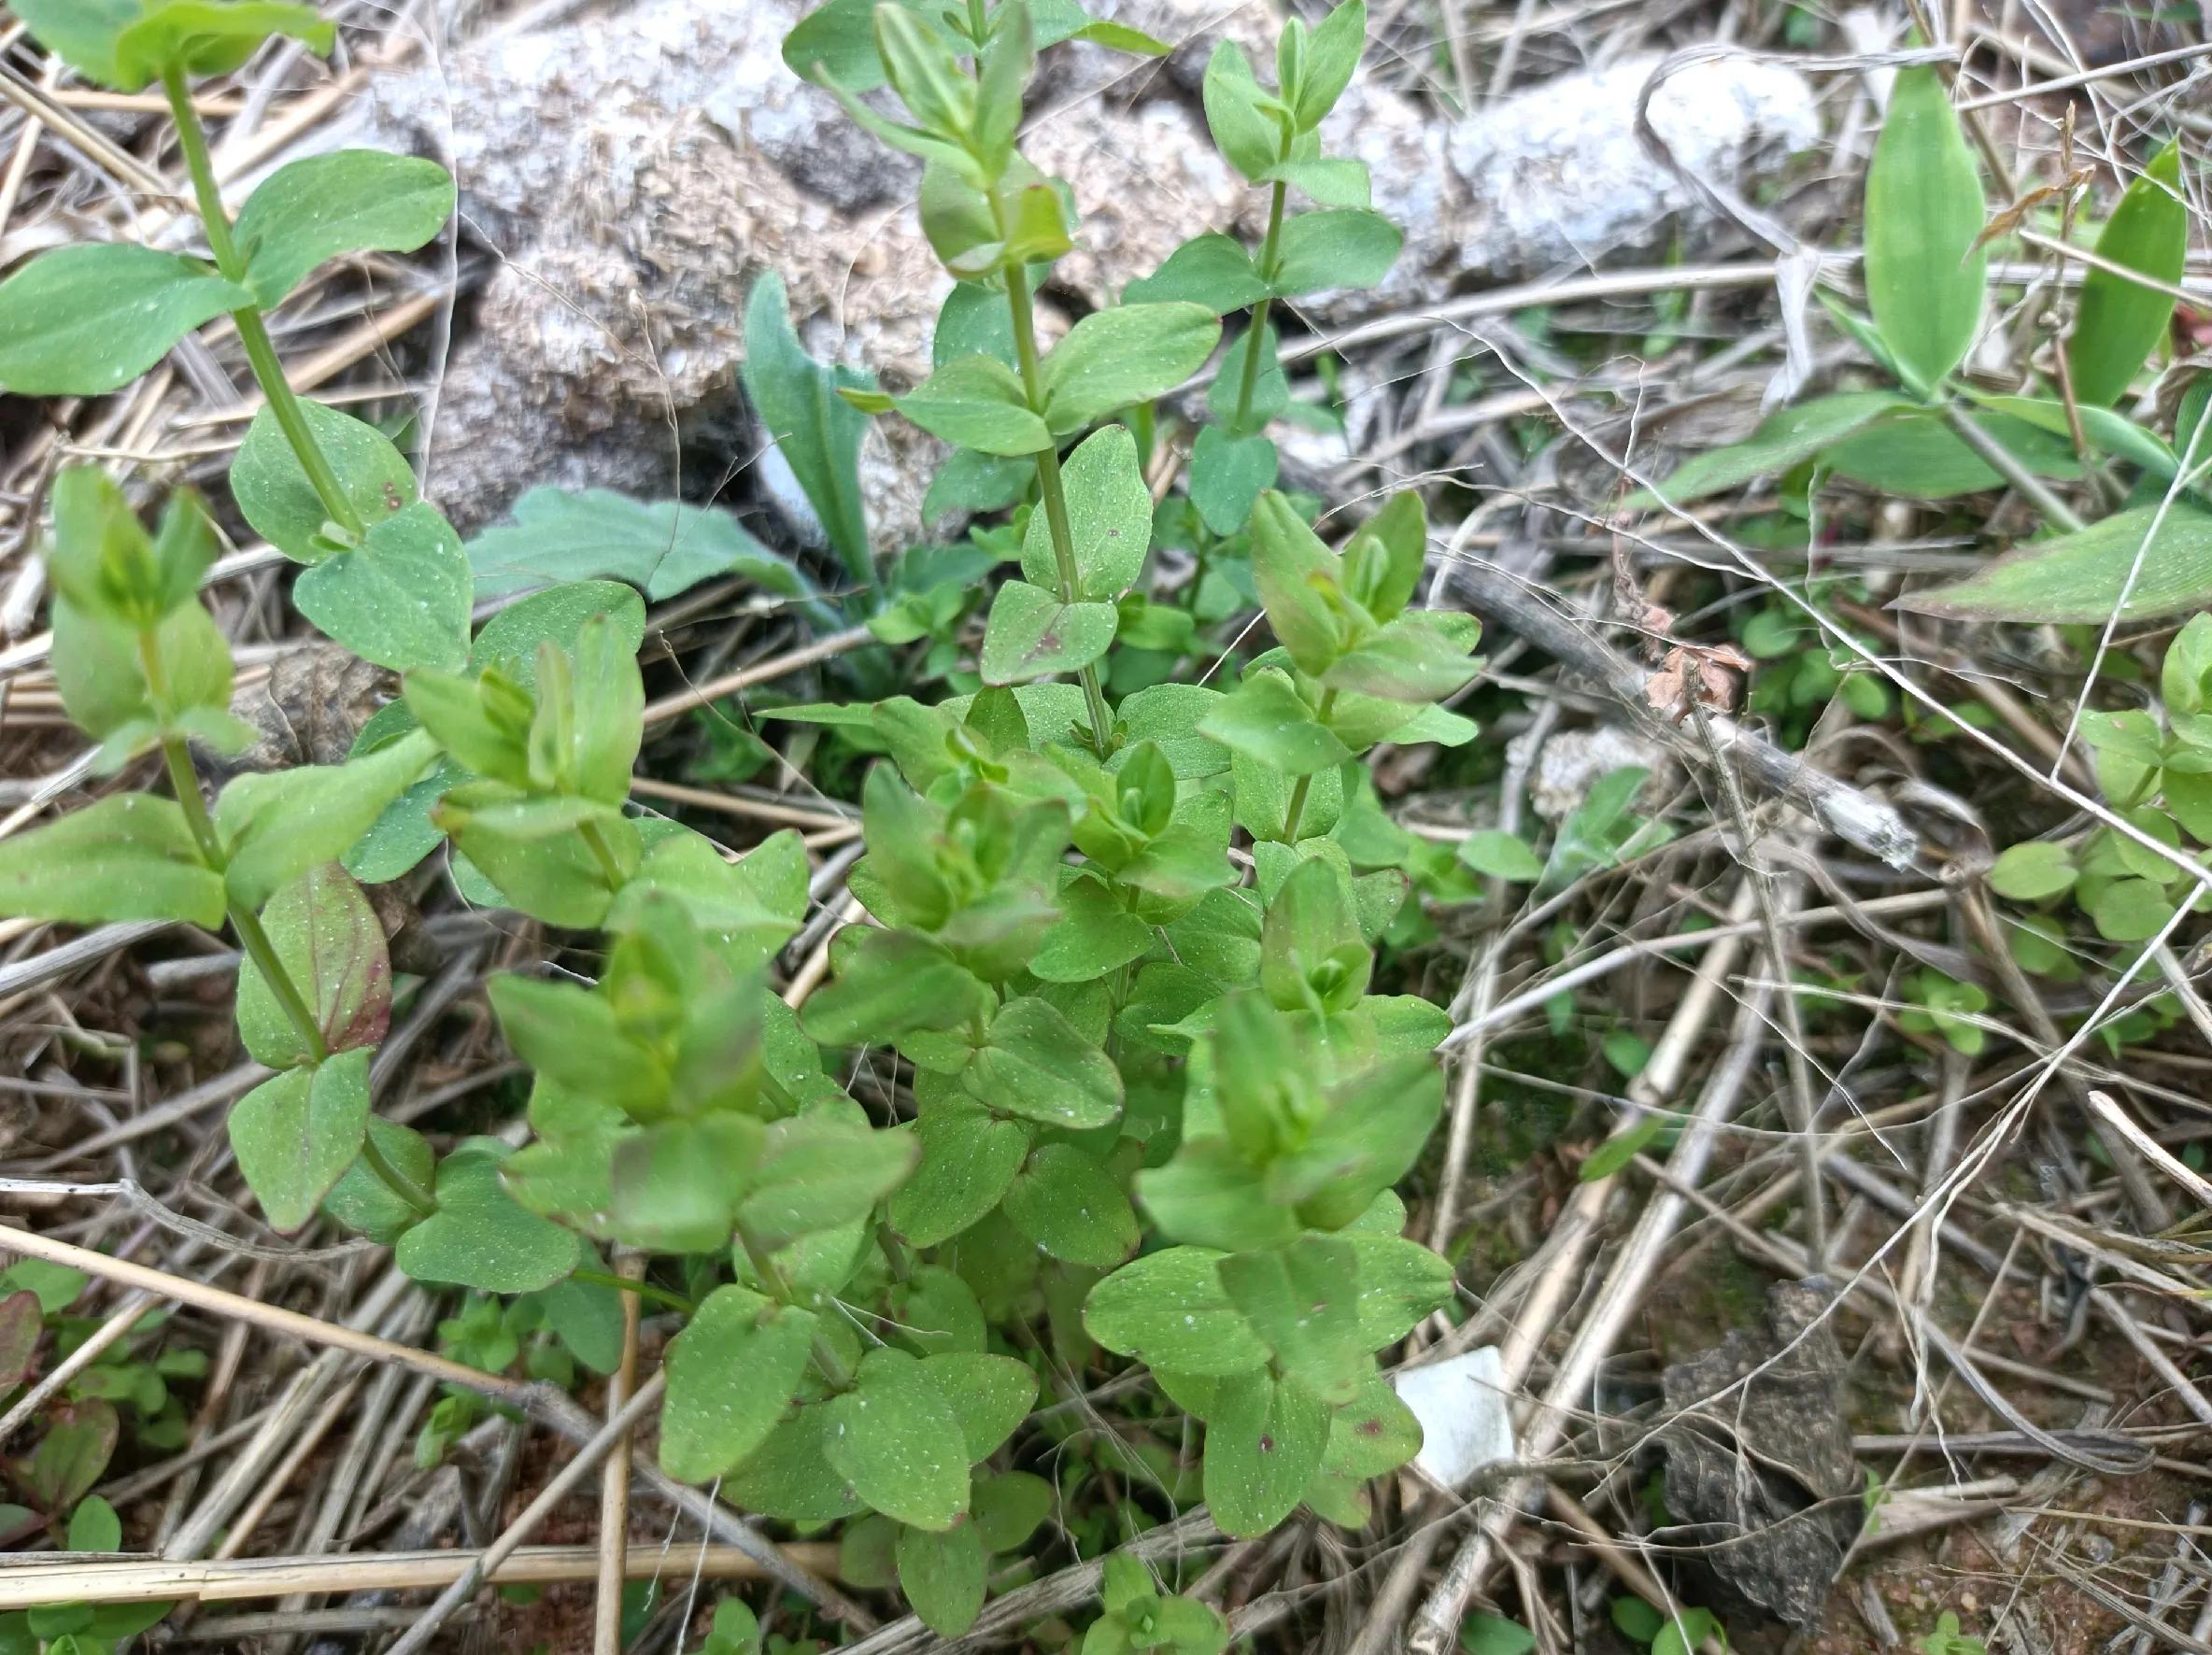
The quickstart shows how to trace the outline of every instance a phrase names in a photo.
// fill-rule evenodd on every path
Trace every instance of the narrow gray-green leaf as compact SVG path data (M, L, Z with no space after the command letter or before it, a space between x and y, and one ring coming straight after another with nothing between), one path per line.
M1652 489L1636 490L1622 504L1629 511L1652 510L1662 502L1687 504L1761 476L1785 473L1887 413L1910 404L1889 391L1842 392L1787 407L1765 418L1749 439L1692 457Z
M872 559L858 477L858 452L868 417L837 394L841 384L872 385L872 380L815 362L790 326L783 280L772 270L756 280L746 302L741 375L749 400L807 497L833 550L856 580L865 583L872 579Z

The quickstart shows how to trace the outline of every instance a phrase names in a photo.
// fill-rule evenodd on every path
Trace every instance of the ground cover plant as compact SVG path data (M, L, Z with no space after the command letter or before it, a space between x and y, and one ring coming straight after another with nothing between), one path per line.
M1091 1652L1221 1649L1234 1637L1371 1649L1562 1648L1604 1592L1562 1589L1515 1526L1546 1494L1584 1540L1608 1531L1684 1554L1659 1572L1608 1545L1609 1634L1670 1651L1810 1632L1864 1551L1986 1515L1973 1493L1913 1489L1913 1436L1863 1468L1845 1424L1846 1342L1896 1326L1939 1352L1996 1447L2116 1479L2154 1472L2146 1438L2013 1401L1992 1376L2077 1350L2085 1318L2146 1368L2180 1421L2212 1418L2183 1366L2187 1323L2149 1332L2142 1294L2185 1300L2204 1260L2175 1225L2203 1192L2194 1140L2137 1117L2182 1105L2208 1016L2195 941L2211 884L2207 386L2176 343L2193 325L2200 171L2191 131L2142 134L2139 163L2097 221L2070 116L2059 179L1992 203L1957 53L1898 44L1865 179L1861 259L1792 314L1832 321L1822 389L1739 440L1654 458L1567 408L1592 345L1526 316L1514 342L1482 339L1568 438L1524 431L1483 463L1550 456L1487 500L1451 471L1351 488L1298 439L1344 428L1350 347L1305 313L1354 304L1393 277L1410 241L1333 122L1380 21L1358 0L1270 21L1268 57L1227 34L1187 77L1251 235L1199 228L1101 304L1072 302L1061 271L1085 245L1075 189L1024 155L1055 56L1146 66L1181 44L1064 0L830 1L781 43L783 72L917 164L912 210L944 280L928 369L907 383L814 353L773 270L731 322L744 397L803 503L813 545L769 545L713 505L548 488L465 539L424 489L408 431L297 390L270 318L336 268L407 255L450 233L457 192L439 163L342 147L282 162L231 205L206 127L209 90L266 53L311 58L339 44L333 22L279 0L11 0L30 41L106 104L160 113L190 194L149 239L69 240L0 281L0 389L56 408L136 392L220 343L259 396L220 478L155 488L124 446L55 448L24 510L52 709L77 732L81 764L0 828L0 912L118 946L177 929L206 946L147 966L187 1007L139 995L106 1025L28 1034L27 1097L84 1094L77 1149L7 1187L61 1209L75 1201L141 1226L0 1232L1 1534L61 1561L0 1607L0 1648L88 1655L190 1622L230 1590L64 1554L157 1552L166 1564L228 1563L357 1395L374 1396L331 1496L295 1519L306 1563L268 1593L337 1592L340 1535L399 1519L380 1477L446 1489L467 1554L422 1605L334 1604L333 1635L437 1648L565 1500L597 1501L574 1558L514 1579L592 1579L594 1648L926 1648L972 1632ZM372 709L303 762L268 762L239 691L265 672L214 595L243 537L318 637L314 705L344 674L375 686ZM177 1338L163 1299L326 1351L204 1497L139 1530L133 1496L225 1441L239 1350ZM1980 1230L1938 1227L1970 1186L2070 1295L2048 1347L1985 1361L1962 1328L1990 1307L1946 1299L1940 1261L1971 1258L2009 1290ZM101 1147L168 1132L139 1068L176 1062L217 1003L247 1059L212 1096L220 1135L159 1140L161 1175L56 1179ZM1434 1452L1473 1403L1420 1413L1420 1358L1496 1345L1514 1452L1436 1482ZM937 538L880 551L862 457L887 441L928 454ZM690 676L671 636L736 592L788 644L736 679ZM1940 550L1977 516L1971 557L1902 587L1880 559L1837 556L1836 522L1919 525ZM1577 551L1619 645L1542 591L1557 501L1601 464ZM281 1300L271 1273L389 1262L363 1308ZM1559 782L1542 755L1563 711L1595 704L1617 746ZM681 1561L630 1543L632 1482L710 1539ZM1469 559L1500 502L1544 498L1517 573ZM398 1075L433 1031L490 1085L402 1096ZM1669 1305L1695 1331L1607 1370L1638 1306ZM506 1502L528 1433L566 1440L532 1498ZM1916 1434L1937 1414L1918 1382L1866 1404ZM1822 752L1850 731L1890 757L1893 785ZM2078 280L2048 285L2011 271L2039 247L2074 256ZM1801 933L1816 888L1852 941L1817 949ZM2001 640L2001 669L1932 654L1932 639ZM1665 965L1664 989L1608 997L1631 961ZM740 850L707 829L729 804L761 828ZM232 1178L240 1199L187 1214L185 1192ZM1906 1630L1973 1643L1954 1606ZM2007 679L2035 672L2063 687L2052 712Z

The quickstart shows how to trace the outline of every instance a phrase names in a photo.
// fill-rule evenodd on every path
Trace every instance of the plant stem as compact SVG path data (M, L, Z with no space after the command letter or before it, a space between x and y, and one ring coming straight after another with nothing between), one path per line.
M1942 416L1953 431L1981 460L1999 474L2053 524L2065 532L2077 532L2085 527L2084 520L1973 419L1957 402L1945 403Z
M1297 779L1287 807L1282 842L1292 844L1297 843L1297 832L1308 798L1312 778L1311 772ZM1325 725L1336 702L1338 692L1332 688L1324 690L1316 711L1316 719Z
M609 846L599 829L597 823L588 820L578 824L580 835L596 860L610 890L619 892L626 881Z
M308 427L299 398L291 386L265 327L260 308L250 304L231 313L254 375L268 403L270 410L330 519L357 538L365 527ZM221 201L204 131L182 67L174 64L163 72L163 79L209 247L220 274L231 282L245 284L248 266L235 243L231 219Z
M1049 443L1034 456L1063 601L1073 604L1079 578L1057 450ZM1031 408L1042 411L1043 404L1041 366L1036 346L1033 311L1026 269L1018 265L1007 269L1006 279L1014 338L1022 381ZM1109 749L1112 724L1094 662L1079 669L1097 751L1102 758Z
M583 1267L572 1271L572 1279L582 1282L608 1287L623 1293L629 1293L687 1315L693 1313L697 1308L693 1302L672 1291L639 1280L594 1268Z
M1244 435L1256 387L1260 362L1260 344L1269 317L1272 294L1264 295L1253 308L1245 339L1245 351L1232 427L1234 434ZM1269 220L1258 265L1262 278L1272 284L1285 210L1286 186L1280 180L1272 185Z

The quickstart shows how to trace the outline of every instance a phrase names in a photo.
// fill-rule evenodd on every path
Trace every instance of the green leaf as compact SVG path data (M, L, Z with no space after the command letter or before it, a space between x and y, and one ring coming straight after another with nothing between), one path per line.
M2068 347L2068 363L2074 396L2086 406L2105 407L2118 401L2166 335L2176 302L2172 294L2138 284L2099 263L2086 271ZM2172 287L2180 283L2188 249L2189 210L2180 191L2180 156L2177 139L2162 149L2129 186L2099 236L2095 249L2101 260Z
M138 86L121 86L115 53L117 38L141 13L141 0L22 0L9 7L39 44L88 78L119 90L136 91Z
M1014 1471L978 1478L971 1490L971 1512L987 1551L995 1553L1010 1551L1023 1545L1052 1512L1055 1500L1054 1486L1033 1473Z
M1542 876L1542 863L1525 842L1514 835L1493 828L1473 831L1458 847L1457 859L1479 872L1517 883L1533 884Z
M829 0L803 18L787 35L782 50L786 64L798 78L818 83L832 82L853 93L866 92L886 84L884 65L875 45L873 27L874 0Z
M38 1295L26 1287L0 1288L0 1390L11 1391L28 1376L43 1330L43 1316Z
M1611 1135L1583 1161L1578 1171L1578 1181L1588 1184L1610 1177L1624 1169L1659 1137L1668 1124L1664 1116L1646 1113L1624 1129Z
M1143 955L1155 942L1152 928L1123 907L1117 896L1098 877L1077 877L1063 886L1059 898L1061 915L1028 963L1031 973L1045 982L1076 983L1097 982L1109 972Z
M1110 601L1065 601L1054 591L1023 581L1010 580L1000 587L992 605L979 664L985 683L996 686L1018 684L1056 673L1076 672L1101 658L1112 645L1118 621L1117 608Z
M581 1247L575 1235L516 1204L502 1185L499 1167L509 1152L494 1139L470 1139L451 1152L438 1166L435 1189L437 1211L408 1230L395 1247L395 1262L415 1280L456 1284L496 1294L540 1291L569 1276L580 1262Z
M1122 1079L1112 1059L1048 1001L1034 996L1011 999L991 1020L985 1044L977 1051L963 1081L971 1092L995 1110L1072 1130L1085 1130L1108 1125L1119 1117L1123 1099Z
M780 1306L739 1285L723 1285L708 1294L669 1347L665 1361L668 1381L659 1453L661 1468L683 1482L706 1482L733 1471L759 1450L787 1407L805 1372L816 1319L811 1311Z
M291 1069L257 1086L234 1106L229 1117L229 1138L237 1164L273 1228L288 1233L303 1226L361 1152L369 1111L368 1050L356 1050L336 1054L314 1067Z
M391 977L383 928L356 882L335 864L316 868L275 894L260 916L281 966L305 1000L329 1052L379 1044L388 1026L391 1001ZM239 970L236 1014L242 1039L251 1055L273 1068L289 1068L313 1060L257 965L248 956Z
M345 254L367 251L413 252L435 237L452 216L455 205L454 180L437 162L372 149L341 149L288 163L261 182L238 213L234 232L237 247L247 261L247 282L263 308L275 308L306 275L325 262Z
M1045 421L1055 436L1073 432L1119 409L1145 403L1177 387L1201 367L1220 340L1220 319L1204 306L1187 303L1125 304L1086 316L1076 323L1045 359L1042 376Z
M1912 410L1878 420L1831 446L1822 458L1833 474L1907 499L1939 500L2002 486L2005 479L1933 411ZM1972 420L2035 475L2063 478L2079 476L2080 466L2069 439L2005 414L1976 411Z
M802 488L832 547L852 578L866 585L873 579L873 566L858 473L859 446L868 425L866 417L836 394L841 384L872 385L867 376L816 363L807 353L790 325L782 277L771 270L757 278L746 300L741 374L748 399Z
M1460 1643L1464 1655L1524 1655L1536 1647L1536 1635L1520 1623L1487 1612L1477 1610L1470 1612L1461 1625Z
M1984 225L1985 200L1977 166L1944 83L1934 65L1898 70L1868 174L1865 204L1865 270L1869 304L1883 340L1913 389L1931 393L1964 358L1978 330L1983 306L1987 249L1977 244Z
M1004 1194L1004 1209L1014 1225L1047 1254L1075 1266L1112 1270L1135 1252L1141 1238L1136 1216L1119 1183L1091 1155L1071 1144L1048 1144L1039 1148Z
M1997 857L1988 875L1989 887L1998 895L2016 900L2035 901L2071 889L2077 876L2070 853L2063 845L2048 842L2030 842L2009 847Z
M1331 769L1352 756L1343 743L1315 717L1286 674L1274 667L1250 671L1241 683L1209 710L1199 727L1201 732L1227 748L1290 776L1302 776Z
M1211 232L1187 241L1174 250L1154 274L1129 283L1123 291L1126 304L1177 302L1198 304L1220 317L1246 308L1269 294L1270 289L1255 268L1251 256L1234 237Z
M396 1241L421 1215L362 1159L355 1160L325 1196L322 1209L342 1225L387 1247ZM366 1123L366 1137L375 1143L386 1162L424 1191L433 1188L436 1156L428 1141L412 1129L372 1113Z
M188 333L217 316L253 304L252 293L192 260L134 244L112 243L62 247L37 256L0 285L0 389L24 396L99 395L118 389L150 370Z
M121 1549L122 1532L120 1517L107 1500L97 1495L89 1495L78 1504L71 1516L67 1531L66 1549L74 1552L116 1552Z
M339 859L375 824L386 807L428 767L436 750L428 735L418 730L367 755L335 766L303 766L285 771L242 775L228 784L216 803L215 821L230 859L225 882L232 899L257 907L277 889L311 868Z
M1084 1326L1099 1344L1159 1369L1199 1377L1221 1377L1262 1368L1269 1358L1269 1349L1231 1302L1216 1269L1225 1253L1212 1249L1183 1246L1150 1253L1125 1266L1092 1288L1084 1308Z
M311 7L279 0L141 0L142 19L121 32L115 47L119 83L129 91L158 78L165 66L175 64L195 78L226 75L243 66L268 38L279 35L300 39L318 54L327 54L334 44L335 29Z
M1274 443L1263 435L1233 436L1222 427L1210 424L1202 428L1190 455L1187 488L1190 499L1207 528L1217 535L1227 536L1244 529L1261 494L1275 485L1280 461Z
M1026 456L1051 446L1053 436L1042 418L1029 408L1024 389L1014 369L995 357L979 354L957 358L941 366L915 390L892 399L899 411L919 427L956 446L1004 456Z
M1273 1350L1280 1371L1325 1401L1337 1405L1352 1401L1373 1368L1368 1346L1364 1345L1358 1313L1357 1254L1351 1241L1309 1234L1283 1247L1234 1253L1221 1260L1218 1268L1227 1294L1248 1323Z
M371 526L358 549L342 552L302 573L293 585L293 600L300 612L325 634L370 662L401 672L421 667L456 671L469 657L473 580L469 559L457 533L434 506L419 502Z
M959 1418L943 1388L920 1361L900 1351L881 1348L871 1351L861 1362L855 1387L828 1403L830 1428L821 1447L830 1464L872 1508L914 1527L937 1532L950 1529L965 1511L969 1490L967 1446Z
M1241 436L1258 433L1289 406L1289 384L1282 365L1277 331L1271 322L1255 328L1247 325L1226 348L1207 397L1209 412L1227 429ZM1250 394L1246 394L1247 361L1256 350L1259 364L1250 378Z
M2082 404L2074 409L2089 446L2136 465L2162 480L2174 478L2179 469L2177 456L2162 438L2108 407ZM2057 399L2007 396L1977 395L1977 404L2071 442L2071 428L2065 404Z
M114 794L48 826L0 840L0 913L78 924L150 920L186 920L212 928L220 927L225 908L222 880L204 865L181 810L174 801L148 794Z
M645 503L608 489L568 490L542 486L523 494L512 509L513 523L480 530L467 545L481 598L523 588L595 578L617 579L639 588L651 602L672 598L708 579L736 573L774 596L818 604L814 586L788 559L765 548L727 511L667 502ZM816 618L833 618L833 611L815 607Z
M1764 475L1778 475L1796 467L1884 415L1911 405L1905 400L1888 391L1859 391L1820 397L1779 410L1763 421L1748 440L1692 457L1652 488L1636 490L1622 504L1625 511L1652 510L1660 504L1685 505Z
M1353 1399L1334 1411L1325 1464L1334 1473L1362 1480L1386 1474L1413 1460L1423 1447L1424 1434L1419 1420L1399 1397L1387 1380L1370 1372L1360 1383Z
M1311 33L1306 41L1295 110L1297 127L1303 132L1312 132L1337 104L1357 68L1364 45L1367 18L1365 0L1342 0Z
M248 525L294 561L315 563L340 549L323 534L329 516L273 414L264 406L254 417L229 474L234 496ZM418 498L418 481L406 460L380 431L345 413L308 400L300 403L308 430L338 479L341 490L363 523L371 527L413 504Z
M1378 213L1360 207L1338 207L1297 215L1284 223L1271 289L1279 297L1294 297L1325 290L1364 290L1379 285L1388 274L1402 248L1403 237L1397 226Z
M99 1480L117 1447L121 1424L112 1403L96 1397L52 1407L47 1413L47 1431L27 1457L10 1464L11 1476L34 1502L51 1512L72 1506Z
M2134 942L2147 941L2162 929L2175 912L2176 904L2161 883L2140 878L2123 878L2107 884L2091 904L2091 916L2101 935L2114 942Z
M1329 1407L1295 1381L1263 1371L1237 1375L1222 1380L1208 1417L1204 1458L1204 1492L1212 1515L1224 1533L1238 1538L1266 1535L1295 1510L1320 1467L1329 1435Z
M986 1000L989 991L938 946L909 932L873 931L856 939L838 963L837 975L810 997L801 1014L801 1025L809 1038L828 1046L846 1046L894 1039L909 1030L951 1028L967 1023Z
M918 1150L907 1134L872 1130L855 1106L852 1118L826 1110L780 1121L770 1127L754 1187L738 1209L739 1221L760 1246L774 1249L805 1235L831 1228L869 1213L912 1170Z
M1076 581L1073 597L1085 601L1113 601L1137 580L1151 543L1153 506L1130 431L1115 424L1098 431L1077 446L1064 462L1063 478ZM1046 512L1032 512L1023 542L1022 569L1027 581L1043 589L1058 590L1059 573Z
M943 1637L957 1637L973 1624L985 1600L988 1559L976 1524L965 1523L940 1535L910 1526L900 1529L895 1546L900 1585L915 1615L930 1629Z
M2131 621L2170 615L2212 602L2212 514L2178 503L2132 507L2071 533L2038 541L1992 562L1967 579L1907 594L1894 601L1899 608L1969 619L2101 623L2115 615Z
M994 1117L980 1107L958 1098L925 1107L914 1129L921 1153L912 1178L892 1195L887 1215L893 1227L914 1247L933 1247L967 1230L996 1207L1021 1168L1028 1153L1030 1134L1020 1123Z
M37 1300L42 1314L52 1315L67 1309L81 1295L90 1280L81 1270L24 1255L0 1273L0 1293L30 1292Z
M950 1402L957 1418L970 1464L980 1464L997 1450L1026 1420L1037 1398L1038 1376L1027 1364L1014 1357L973 1351L953 1351L924 1357L922 1366Z
M804 1407L773 1431L759 1451L725 1483L724 1496L745 1511L809 1523L830 1521L861 1509L861 1501L828 1461L824 1450L835 1427L830 1404Z
M1217 43L1206 67L1202 87L1204 111L1215 148L1245 177L1255 180L1283 159L1283 134L1275 118L1263 106L1267 99L1241 46L1225 35Z

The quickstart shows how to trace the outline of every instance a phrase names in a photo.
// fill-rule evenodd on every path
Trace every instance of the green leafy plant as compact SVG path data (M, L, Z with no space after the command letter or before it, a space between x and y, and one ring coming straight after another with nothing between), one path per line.
M1987 1030L1976 1020L1990 1005L1988 994L1978 984L1959 982L1924 967L1907 983L1904 991L1907 1004L1897 1015L1898 1026L1908 1033L1938 1035L1963 1055L1977 1055L1986 1043Z
M1981 1638L1962 1633L1957 1614L1947 1610L1938 1615L1936 1629L1917 1641L1923 1655L1986 1655L1986 1645Z
M1152 282L1172 287L1234 250L1247 278L1204 299L1137 292L1042 345L1032 295L1075 233L1069 191L1021 156L1014 136L1040 48L1072 36L1149 52L1158 44L1047 0L948 11L833 0L794 32L786 54L883 139L924 159L923 228L954 276L929 378L897 393L807 359L772 280L748 304L746 387L819 522L846 589L830 595L717 514L590 495L526 498L515 525L464 548L377 429L290 391L262 318L327 259L421 246L446 222L452 186L432 165L360 151L282 168L226 219L190 92L276 33L328 50L330 27L295 6L153 0L83 9L40 0L19 9L39 41L111 88L163 87L194 182L211 261L129 248L61 249L0 286L0 386L35 393L98 395L142 373L196 325L229 314L267 398L229 478L244 518L295 562L294 601L332 639L400 679L343 762L234 777L207 801L193 752L236 752L230 652L197 592L218 545L207 513L179 493L150 530L120 485L89 466L60 474L46 543L62 698L112 774L158 757L169 792L126 791L0 844L0 910L60 922L187 921L237 936L239 1040L274 1074L231 1110L230 1145L268 1224L290 1233L324 1219L388 1246L406 1275L466 1294L437 1337L458 1361L564 1383L616 1364L624 1290L682 1319L666 1353L659 1463L764 1517L842 1531L851 1577L900 1591L937 1632L964 1632L985 1601L993 1558L1023 1547L1052 1507L1052 1486L1014 1464L1040 1380L1007 1336L1044 1305L1057 1352L1086 1364L1099 1345L1151 1365L1162 1401L1206 1425L1201 1488L1228 1533L1260 1535L1303 1504L1347 1525L1366 1521L1364 1484L1416 1452L1420 1427L1379 1375L1375 1355L1451 1296L1450 1267L1409 1239L1396 1194L1439 1113L1439 1007L1375 990L1376 951L1419 877L1468 888L1448 851L1393 841L1361 761L1382 743L1465 743L1476 727L1443 706L1475 673L1473 622L1417 606L1427 533L1418 498L1397 496L1331 545L1252 447L1282 403L1270 306L1387 267L1397 233L1365 207L1365 173L1320 155L1314 131L1353 74L1366 21L1357 3L1283 34L1272 92L1231 53L1208 78L1216 142L1272 202L1259 253L1192 243ZM966 693L780 710L876 758L858 786L867 853L849 883L875 922L834 934L828 977L794 1012L765 977L810 910L805 847L785 831L732 862L704 837L628 802L645 726L644 601L731 568L824 624L853 604L886 643L912 646ZM597 938L593 976L518 969L489 983L498 1027L531 1072L527 1140L432 1139L375 1112L371 1066L401 986L366 891L437 856L465 898ZM1172 661L1193 629L1152 587L1154 402L1202 368L1244 307L1182 511L1241 538L1240 601L1261 610L1276 642L1220 688L1156 680L1115 689L1108 652ZM909 550L880 582L853 469L865 417L897 412L956 446L947 495L971 510L1012 510L957 547ZM1115 1562L1090 1648L1222 1648L1220 1618ZM850 1054L888 1048L912 1070L913 1119L863 1107L842 1082ZM434 1461L488 1405L457 1388L433 1407L417 1451ZM1179 1489L1181 1456L1155 1443L1092 1463ZM974 649L961 626L984 572L1013 561ZM714 1638L755 1648L752 1617L725 1604ZM474 602L551 579L475 627ZM612 1246L646 1256L642 1281L604 1267ZM1584 837L1638 843L1619 809Z
M1717 1638L1725 1647L1725 1630L1712 1611L1699 1607L1682 1607L1669 1615L1642 1599L1624 1596L1611 1600L1610 1617L1615 1629L1633 1641L1649 1646L1652 1655L1691 1655L1709 1638Z
M1962 367L1982 324L1989 243L2017 211L1990 223L1978 167L1936 68L1900 70L1866 179L1864 278L1870 318L1824 302L1895 388L1846 389L1776 412L1746 442L1696 456L1625 503L1632 509L1684 505L1763 475L1836 474L1907 499L1936 500L2012 484L2058 532L1964 579L1909 595L1907 606L1947 615L2053 621L2166 615L2205 601L2201 550L2212 538L2212 502L2197 488L2212 451L2200 452L2195 417L2177 418L2170 443L2115 408L2163 343L2189 241L2178 145L2168 144L2145 165L2099 234L2069 332L2045 367L2050 394L1992 393L1963 377ZM2107 467L2134 474L2123 508L2086 524L2040 481L2083 479Z

